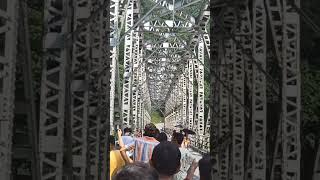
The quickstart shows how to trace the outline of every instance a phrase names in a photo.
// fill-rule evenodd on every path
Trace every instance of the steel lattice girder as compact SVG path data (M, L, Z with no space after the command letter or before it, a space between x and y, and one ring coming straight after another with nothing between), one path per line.
M135 129L137 126L137 115L138 97L138 88L139 83L138 78L139 78L137 73L139 72L138 68L140 64L139 62L140 60L140 52L141 54L140 47L140 40L139 33L136 32L135 31L133 41L134 39L133 56L133 63L132 82L132 122L130 123Z
M230 132L230 107L230 102L229 95L226 89L220 85L219 86L219 110L220 108L219 117L219 121L220 119L219 126L219 137L222 137L226 135ZM222 66L235 61L234 60L234 55L233 57L234 50L234 46L231 40L224 40L224 53L222 49L221 48L219 52L221 57L220 67L220 77L222 81L226 81L226 82L230 79L231 79L233 73L233 69L228 68L228 66ZM230 175L229 174L230 169L229 168L229 163L230 159L229 154L229 146L227 146L224 150L219 152L219 164L220 178L223 179L228 179Z
M162 1L160 5L164 8L170 11L174 11L176 16L180 17L187 20L195 22L194 21L195 18L187 14L186 14L182 11L179 12L179 9L177 12L173 5L164 0L165 1ZM158 2L158 0L151 0L154 2ZM177 8L179 8L178 6ZM163 13L162 11L161 13Z
M287 8L281 8L279 1L268 1L267 4L270 20L271 28L274 38L274 45L277 52L278 60L285 59L281 65L283 72L283 111L291 111L289 112L284 112L283 117L287 120L282 121L279 127L282 127L282 131L287 131L286 133L282 132L282 139L278 134L275 152L275 160L279 153L281 143L283 148L282 156L284 164L283 169L282 178L300 179L300 160L300 141L299 137L300 125L300 87L299 57L299 19L297 13L291 10L293 1L282 1ZM266 121L264 113L266 113L266 83L265 76L260 69L254 66L251 70L247 67L246 72L252 79L253 95L252 99L253 117L252 156L252 171L254 179L266 179L265 170L266 166L265 162L266 158L265 139L266 130L265 127ZM254 17L253 22L254 51L253 54L263 69L265 65L266 41L265 36L266 16L263 4L257 0L253 10ZM274 161L272 176L275 179L275 165L280 165L278 161ZM290 18L290 21L281 25L282 17ZM242 43L245 47L247 42L251 42L247 39L243 38ZM282 37L283 33L284 40L281 47L278 43ZM281 9L284 9L284 12L277 12ZM278 57L281 52L283 57ZM282 33L277 30L282 29ZM281 16L274 15L276 13ZM273 2L279 2L276 4ZM298 0L296 3L299 4ZM250 152L248 158L250 157Z
M256 66L254 66L252 75L252 122L252 180L266 180L266 171L267 167L266 161L267 153L266 149L267 119L267 113L266 82L266 78L262 72L258 70ZM267 33L266 26L267 19L266 18L266 10L264 6L264 1L260 0L255 0L253 3L253 21L252 25L253 39L253 55L259 64L260 63L263 69L266 70L266 58L267 44L266 37Z
M188 104L189 109L188 114L188 127L193 129L198 132L198 130L202 131L199 128L201 125L203 130L204 122L198 122L199 112L203 113L202 112L203 110L201 107L201 101L198 100L197 109L196 108L196 112L197 113L193 114L193 95L191 96L193 93L193 86L191 89L190 85L194 86L193 85L193 79L192 77L192 81L189 77L188 82L189 86L189 97L188 101L189 105ZM197 57L194 52L194 51L198 44L199 39L198 40L199 35L195 35L191 38L191 42L187 45L188 50L184 55L183 57L188 57L189 61L189 66L191 61L193 63L198 63L202 65L204 63L202 62L197 62L201 60L197 59L191 58L193 57ZM209 15L210 15L207 10L206 12L207 6L203 7L205 9L199 17L200 21L199 20L199 24L201 27L206 25L209 19ZM199 65L195 64L195 67L192 63L192 66L187 69L192 72L194 68L196 70L196 76L201 76L201 74L202 73L198 74L197 73L199 73L198 69ZM204 137L200 136L197 136L197 140L194 142L201 142L199 143L198 143L193 144L199 147L197 148L202 148L202 143L201 139ZM175 88L177 81L175 81L175 83L171 85L170 91ZM177 105L177 104L172 105L172 103L170 103L171 108ZM169 95L169 99L167 98L166 97L167 101L172 101ZM170 109L167 104L166 112ZM200 117L203 118L203 114L200 114ZM195 119L192 118L195 114ZM204 52L204 48L203 46L203 50L202 54ZM190 76L190 71L188 75ZM193 73L193 72L191 73L193 77ZM200 98L201 96L201 91L200 93ZM199 38L203 40L205 39ZM205 43L209 43L208 41ZM202 87L201 85L200 83L200 87ZM180 113L180 111L177 112Z
M202 39L203 38L200 38L198 48L198 58L200 61L199 63L198 60L195 60L194 62L194 66L196 78L198 82L198 103L197 101L198 107L197 106L198 109L197 122L198 128L197 126L198 134L200 135L204 135L204 64L204 43Z
M163 26L165 24L157 21L156 21L155 23ZM165 22L166 26L168 26L167 22L166 24ZM180 22L179 24L181 24ZM185 26L185 25L184 24L184 26Z
M106 130L101 131L102 127L109 126L109 122L107 121L108 115L107 111L109 111L108 105L109 89L110 76L108 75L110 68L110 64L108 60L109 56L107 51L109 46L108 42L109 38L107 35L107 30L105 26L108 22L109 17L108 10L100 12L93 20L91 27L90 61L89 68L89 105L88 109L89 115L88 150L90 155L87 164L89 174L87 175L96 180L102 177L107 178L107 163L106 147L108 146L106 134L110 133ZM92 0L92 14L100 8L105 1L96 0Z
M188 100L188 127L189 129L193 129L193 122L194 124L193 119L193 59L189 59L188 74L188 82L189 80L188 87L188 97L189 95Z
M283 8L283 36L284 38L282 42L282 79L282 110L283 116L282 132L283 164L284 167L283 172L283 179L289 179L300 180L300 170L301 148L300 136L301 112L301 92L300 88L301 86L300 63L300 21L298 13L292 10L294 4L300 8L300 0L282 0Z
M72 67L71 71L73 75L71 81L71 87L70 91L71 99L71 118L72 148L73 170L73 175L78 179L86 179L87 152L87 141L88 119L88 113L87 108L89 104L89 95L87 87L86 89L86 84L89 80L89 69L88 69L90 62L90 23L84 28L80 32L73 42ZM90 0L88 3L83 3L83 1L74 1L74 14L73 26L75 30L82 25L82 21L90 16L91 2Z
M266 0L267 12L269 18L268 18L270 23L272 35L273 37L273 44L275 48L276 52L276 56L279 63L280 67L282 67L281 61L282 57L282 53L281 55L282 49L283 31L278 30L281 29L282 29L283 24L283 13L281 10L282 6L281 5L281 0Z
M12 141L12 136L14 112L14 103L15 81L16 62L17 54L16 50L17 40L17 29L18 25L17 18L18 1L14 0L6 0L1 4L0 17L2 22L0 26L1 41L2 45L0 51L1 49L0 64L0 99L0 133L1 131L0 140L0 177L6 179L10 179L11 173L11 163Z
M273 44L275 48L276 52L276 56L280 67L282 67L281 60L282 62L282 49L283 31L278 30L283 28L283 14L282 9L281 0L266 0L267 13L269 18L270 27L272 34L273 40ZM281 173L282 166L281 161L282 154L281 149L281 131L282 123L280 120L278 123L278 128L277 132L275 145L274 147L273 162L271 170L271 179L277 178L276 176Z
M125 39L124 60L124 72L123 83L122 104L122 114L123 120L122 120L124 125L129 125L130 123L130 114L131 98L132 70L132 63L133 51L132 53L133 45L133 30L132 30L126 35ZM128 8L126 11L126 22L125 30L127 31L133 26L134 22L134 3L136 3L136 0L129 0Z
M116 81L118 58L119 46L116 46L116 42L118 41L118 37L120 36L120 31L118 27L119 25L119 4L120 6L119 0L111 0L110 3L110 30L111 28L110 35L110 41L111 51L110 53L112 61L111 66L111 70L110 91L110 132L114 132L114 116L115 106L116 86Z
M65 110L66 86L66 71L68 60L68 49L64 48L63 43L57 44L50 44L57 39L63 39L63 35L70 32L71 19L69 17L67 12L70 12L70 8L67 0L58 2L51 0L46 0L45 3L44 21L46 34L44 36L44 51L43 70L41 84L41 102L39 129L40 162L41 180L49 179L62 180L63 172L63 149Z
M71 22L67 17L73 17L65 12L71 12L68 2L54 3L50 1L46 1L47 6L51 8L45 10L46 29L49 31L45 36L44 46L46 50L42 81L41 96L42 109L40 113L40 147L41 173L42 179L63 179L63 166L68 166L73 165L73 171L67 172L66 176L78 176L78 178L85 178L89 176L97 180L101 175L106 177L106 156L102 156L106 146L104 133L100 133L101 127L107 123L105 115L106 96L107 78L106 73L108 64L102 61L105 57L103 53L107 44L103 43L105 38L106 31L103 30L104 21L110 17L103 17L103 11L96 12L104 2L102 1L93 0L89 2L81 1L74 2L74 27L80 29L79 33L76 33L72 54L73 61L69 64L68 52L70 51L67 45L57 44L53 39L62 39L65 34L69 34ZM83 27L84 21L93 15L91 14L96 14L90 22ZM64 112L70 108L71 113L70 116L70 121L64 122L64 119L69 119L69 114ZM65 154L69 162L64 165L62 159ZM72 135L72 139L64 139L64 130L67 134L67 136ZM69 67L72 73L71 80L65 73L69 71ZM65 106L65 98L69 102L70 95L71 106ZM64 155L64 145L67 146L67 151ZM64 123L71 125L64 127ZM71 142L73 139L73 149ZM52 18L57 21L52 21Z
M240 103L236 102L234 102L232 106L233 120L233 179L238 180L243 179L244 175L244 143L245 139L244 132L245 131L244 112ZM240 49L241 48L237 46L236 45L234 54L235 56L234 68L233 89L234 94L240 99L241 103L245 102L244 101L244 66L244 58L242 53Z

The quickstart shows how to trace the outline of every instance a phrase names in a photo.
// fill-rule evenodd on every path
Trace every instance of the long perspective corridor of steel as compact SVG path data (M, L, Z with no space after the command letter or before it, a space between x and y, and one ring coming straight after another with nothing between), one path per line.
M0 180L109 180L109 137L117 135L118 129L131 128L133 133L143 131L146 125L152 123L170 138L173 133L189 129L190 146L187 150L186 157L181 162L181 171L187 173L194 159L199 160L207 154L211 154L212 170L213 180L303 180L301 173L302 166L301 157L302 146L301 139L301 120L300 23L300 0L79 0L43 0L42 18L43 30L40 34L42 41L42 48L39 63L39 82L36 84L33 48L30 44L30 35L33 31L29 17L30 10L27 0L0 0ZM308 163L313 164L313 180L320 180L320 145ZM200 179L200 172L196 170L193 179Z

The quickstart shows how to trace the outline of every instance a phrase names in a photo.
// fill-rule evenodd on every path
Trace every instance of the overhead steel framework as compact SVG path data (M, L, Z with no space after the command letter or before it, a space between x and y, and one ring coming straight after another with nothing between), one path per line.
M12 144L15 135L14 124L19 124L19 113L27 116L30 144L33 167L41 167L32 171L33 179L49 180L80 179L100 180L108 178L107 164L108 136L120 127L129 126L136 130L140 130L151 121L151 114L155 111L161 112L165 118L165 130L170 133L178 124L193 130L197 133L192 138L192 148L203 153L210 152L217 163L213 167L219 179L250 180L284 179L297 180L302 179L300 172L301 146L300 138L301 108L300 51L300 24L299 15L296 9L300 7L300 0L240 0L236 1L202 0L45 0L43 45L44 51L41 84L39 130L36 125L34 105L31 101L32 89L28 83L31 79L30 55L27 34L27 22L19 12L23 10L25 18L28 14L22 2L15 0L5 0L0 6L0 170L0 179L10 179L12 162L18 156L10 156L19 147ZM23 83L25 99L21 104L19 98L15 98L15 84ZM270 120L270 103L283 107L277 113L278 119ZM320 154L318 151L315 163L314 180L319 176ZM17 42L22 42L27 46L25 51L17 53ZM270 121L277 121L277 127L272 130L273 134L268 137ZM15 76L23 72L26 77L23 81ZM276 67L282 71L277 74L269 70ZM209 108L205 103L210 93ZM206 84L210 83L210 91ZM35 156L39 151L39 158Z

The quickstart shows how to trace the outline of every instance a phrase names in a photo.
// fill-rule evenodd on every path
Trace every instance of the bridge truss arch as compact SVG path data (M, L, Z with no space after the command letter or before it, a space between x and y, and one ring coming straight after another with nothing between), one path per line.
M301 117L300 37L299 0L240 0L236 1L202 0L45 0L43 45L44 51L41 84L39 131L35 125L36 117L32 97L31 74L31 67L22 65L31 63L27 34L28 25L23 17L28 15L22 2L15 0L4 0L0 5L0 36L1 40L0 68L0 176L10 180L12 159L18 158L10 154L16 148L12 143L14 124L19 124L19 114L24 114L27 118L31 151L33 167L32 176L40 180L85 179L107 179L108 155L108 135L114 134L114 130L120 127L128 126L136 130L141 129L151 121L151 113L156 110L161 112L165 118L165 131L169 133L179 124L196 132L191 144L192 148L204 154L210 152L215 162L213 169L219 179L250 180L284 179L297 180L301 179L301 152L300 131ZM14 81L24 81L24 100L16 96ZM320 153L316 157L315 178L318 177ZM24 42L27 49L20 52L21 47L17 48L17 42ZM271 117L271 106L280 106L279 110ZM19 79L22 73L28 78ZM280 69L276 73L270 69ZM19 14L24 9L24 14Z

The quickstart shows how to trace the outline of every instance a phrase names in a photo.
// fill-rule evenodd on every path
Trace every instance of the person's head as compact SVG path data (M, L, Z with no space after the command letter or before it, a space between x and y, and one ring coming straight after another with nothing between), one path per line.
M156 133L157 129L155 125L152 123L148 123L150 124L146 124L144 131L144 136L155 137L156 137Z
M212 168L211 164L211 160L210 155L206 155L204 156L203 156L201 160L198 162L199 166L200 180L212 179L211 178L211 168Z
M156 135L160 134L160 131L157 127L156 131Z
M113 135L109 135L109 144L110 150L114 150L115 148L115 137Z
M156 169L160 176L161 177L171 177L175 174L179 172L180 168L181 153L177 145L167 141L163 142L161 142L154 148L150 162L152 166Z
M124 135L128 136L132 133L132 129L128 127L127 127L125 128L124 129Z
M178 144L180 147L184 139L184 135L181 133L176 133L175 135L174 142Z
M167 141L167 137L166 133L162 132L158 134L156 139L160 142Z
M158 180L159 178L159 176L156 170L148 164L140 162L134 162L136 163L129 164L125 166L121 169L113 176L112 180L154 180Z
M171 142L175 144L177 144L177 142L175 134L171 137Z

